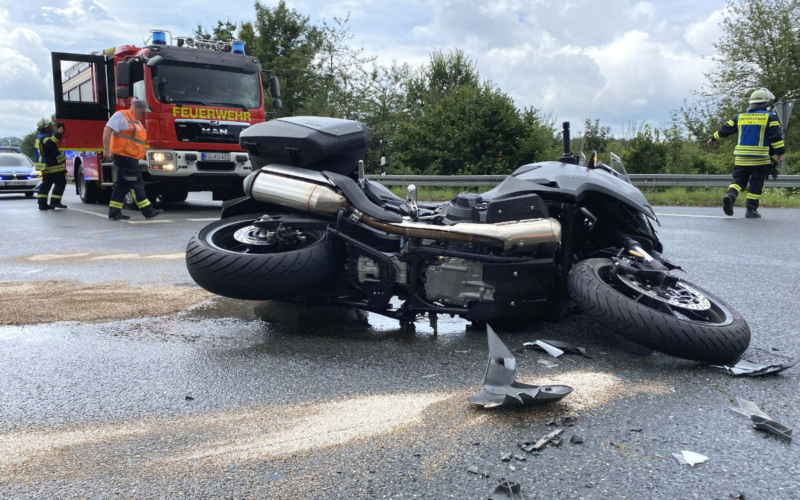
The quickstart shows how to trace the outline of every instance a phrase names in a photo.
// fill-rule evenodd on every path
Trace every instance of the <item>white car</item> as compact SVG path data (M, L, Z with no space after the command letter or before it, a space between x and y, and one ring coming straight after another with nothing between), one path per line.
M33 162L25 155L21 153L19 148L13 147L0 147L0 194L19 193L23 193L26 197L31 198L36 194L36 190L41 182L42 176L41 172L35 170Z

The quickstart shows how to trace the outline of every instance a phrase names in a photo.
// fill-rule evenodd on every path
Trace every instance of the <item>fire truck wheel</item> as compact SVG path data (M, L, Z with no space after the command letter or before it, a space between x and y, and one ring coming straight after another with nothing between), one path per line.
M76 173L75 178L76 189L82 202L88 204L95 204L99 201L100 193L100 189L95 182L85 180L84 171L82 165L81 165Z

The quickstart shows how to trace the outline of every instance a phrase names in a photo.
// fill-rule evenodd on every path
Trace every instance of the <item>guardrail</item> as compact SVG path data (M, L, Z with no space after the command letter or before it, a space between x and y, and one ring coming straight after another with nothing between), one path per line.
M369 179L377 181L387 186L405 186L412 184L419 186L448 187L494 187L505 179L506 175L476 175L454 176L432 175L368 175ZM692 174L681 175L667 174L630 174L631 180L634 185L641 187L726 187L731 184L733 178L729 175L711 174L696 175ZM777 180L770 178L766 182L767 187L800 188L800 175L781 175Z

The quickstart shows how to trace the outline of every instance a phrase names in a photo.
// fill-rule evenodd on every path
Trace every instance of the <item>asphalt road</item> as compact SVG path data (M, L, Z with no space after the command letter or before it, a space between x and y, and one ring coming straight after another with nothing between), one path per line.
M582 316L498 332L512 351L535 339L561 339L586 347L592 359L567 355L552 369L536 362L545 355L530 351L516 351L520 380L569 383L576 390L560 404L529 411L487 411L472 409L465 399L481 386L486 361L486 336L456 319L441 320L438 337L421 321L414 332L402 332L392 320L274 304L215 299L167 317L0 327L0 498L128 497L133 498L487 498L500 476L520 482L525 498L726 499L739 490L749 499L800 498L800 455L796 448L754 430L746 418L727 409L731 398L744 397L790 428L800 424L799 368L772 377L741 378L638 348ZM74 195L67 195L68 211L39 213L33 200L0 195L1 282L68 280L91 284L119 280L146 286L192 286L180 254L191 234L218 216L219 204L201 196L168 208L161 219L145 223L138 213L131 224L104 220L106 207L81 205ZM724 298L748 320L754 337L746 358L755 361L778 361L800 355L800 262L800 210L763 209L764 219L725 218L719 209L661 207L661 236L668 257L684 266L690 280ZM565 428L565 442L519 461L501 462L504 452L521 453L516 442L538 438L555 428L547 422L566 415L578 417L574 426ZM680 465L671 455L685 449L710 457L694 468ZM489 474L487 478L467 472L472 465ZM569 444L572 433L582 435L584 444Z

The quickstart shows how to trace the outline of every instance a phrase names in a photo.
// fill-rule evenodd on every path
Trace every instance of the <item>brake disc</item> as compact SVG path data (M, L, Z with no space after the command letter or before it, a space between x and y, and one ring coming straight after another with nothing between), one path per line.
M233 236L236 241L250 245L274 245L275 243L274 238L270 238L268 231L251 225L242 228L236 231Z
M623 275L618 273L617 277L626 285L650 298L670 305L679 308L696 311L704 311L711 308L711 303L702 293L685 283L680 281L673 287L662 285L650 285L641 282L633 276L629 274Z

